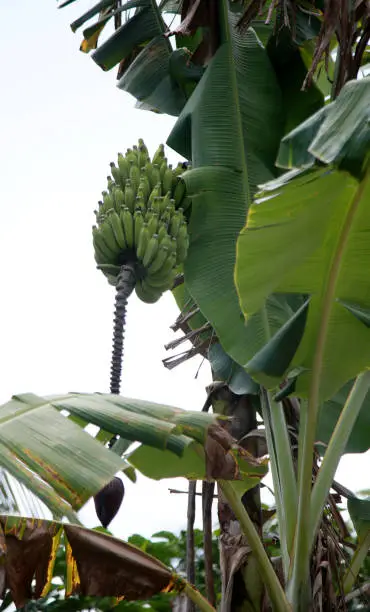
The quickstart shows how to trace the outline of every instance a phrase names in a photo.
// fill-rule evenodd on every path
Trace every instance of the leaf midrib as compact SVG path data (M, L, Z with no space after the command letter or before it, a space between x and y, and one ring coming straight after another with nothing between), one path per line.
M342 225L342 230L338 238L337 244L329 271L323 303L321 320L318 332L313 362L312 381L309 396L316 400L316 405L319 400L320 385L322 374L323 364L331 311L334 303L334 299L337 283L340 275L341 265L361 199L370 177L370 163L367 170L354 195L346 216Z
M12 399L13 400L24 403L25 407L24 409L19 409L16 414L12 414L8 416L4 417L0 417L0 427L8 421L12 421L21 417L25 414L31 411L36 410L44 406L50 405L52 408L52 402L48 401L38 403L40 404L34 405L35 404L30 405L22 401L19 396L13 396ZM70 394L58 397L58 401L66 400L71 398Z

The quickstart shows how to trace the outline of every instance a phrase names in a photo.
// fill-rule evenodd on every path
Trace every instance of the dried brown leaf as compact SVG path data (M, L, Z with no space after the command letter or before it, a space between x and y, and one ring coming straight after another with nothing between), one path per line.
M128 600L147 599L160 592L172 590L173 586L172 574L162 563L135 547L99 532L88 530L75 525L64 525L65 532L72 549L73 556L76 561L81 584L80 589L83 595L99 597L107 596L123 597Z

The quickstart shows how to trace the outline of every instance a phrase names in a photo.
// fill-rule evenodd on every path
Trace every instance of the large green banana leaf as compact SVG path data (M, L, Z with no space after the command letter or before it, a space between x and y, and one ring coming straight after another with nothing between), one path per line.
M66 568L65 586L67 597L76 593L85 596L123 598L129 600L146 599L162 591L168 592L174 590L177 577L165 565L139 548L103 533L78 526L43 520L9 516L0 516L1 562L0 579L1 583L0 598L4 598L5 586L10 589L12 598L18 609L27 604L30 599L38 599L46 596L50 588L56 556L61 536L65 538ZM112 602L113 608L117 600Z
M189 229L190 247L185 267L186 287L205 316L211 323L225 351L241 366L250 361L279 330L285 325L279 340L280 354L267 361L277 374L282 374L285 369L287 356L294 354L301 332L296 320L296 312L302 305L304 299L297 299L294 304L284 296L272 296L246 325L239 305L233 277L234 273L236 239L244 224L247 210L258 183L274 176L274 162L284 126L284 116L281 103L281 93L268 56L253 30L241 34L235 27L239 15L227 12L228 3L224 1L225 23L228 39L221 45L179 118L168 140L169 145L187 158L191 158L194 169L183 176L192 200L192 210ZM262 358L258 364L264 366Z
M272 292L288 292L311 295L303 338L285 373L299 375L296 386L297 394L307 395L312 379L312 371L319 379L321 400L329 398L345 383L370 365L370 330L364 318L363 309L370 309L370 285L368 272L370 265L370 243L367 238L370 227L370 165L366 160L362 170L356 162L359 148L363 156L370 148L369 106L364 102L370 90L370 79L355 83L349 83L329 110L308 150L323 162L338 162L339 168L334 165L286 175L279 180L269 183L258 201L250 208L246 226L239 237L237 250L236 281L242 307L247 320L258 311ZM355 115L358 131L354 127L351 114ZM343 169L354 168L355 176ZM290 143L297 145L297 138Z
M174 476L203 478L207 476L218 477L215 461L220 461L220 453L230 467L228 474L222 473L222 478L233 478L238 473L238 478L245 482L246 489L256 483L267 471L265 462L254 461L231 445L228 451L217 442L224 429L218 425L216 416L113 395L87 394L70 394L62 396L39 397L30 393L14 397L0 408L0 464L39 497L48 506L55 516L73 516L72 510L78 510L86 501L106 484L117 471L122 470L130 477L135 478L133 465L152 478L164 478ZM83 430L87 424L95 424L103 433L102 439L107 441L114 433L127 440L141 442L141 446L125 459L120 458ZM60 411L67 411L71 418L66 418Z

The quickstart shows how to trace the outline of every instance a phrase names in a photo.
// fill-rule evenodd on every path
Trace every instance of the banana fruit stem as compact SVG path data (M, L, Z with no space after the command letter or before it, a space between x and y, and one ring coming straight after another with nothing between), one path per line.
M127 302L129 297L135 288L136 278L135 266L133 262L122 265L118 278L116 288L115 310L113 330L113 340L111 364L110 387L111 394L119 394L120 389L122 366L124 335L126 312Z

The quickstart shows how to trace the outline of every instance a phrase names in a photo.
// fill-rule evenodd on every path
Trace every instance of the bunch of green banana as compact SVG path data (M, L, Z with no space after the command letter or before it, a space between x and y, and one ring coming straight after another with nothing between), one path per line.
M136 292L139 298L148 303L156 302L165 290L172 288L177 268L186 259L189 242L186 220L183 213L191 202L185 192L185 182L180 178L187 168L180 162L175 169L168 165L164 150L164 146L160 144L151 161L143 140L139 139L138 145L127 150L126 155L118 154L117 165L111 163L111 176L107 176L107 190L102 192L102 198L95 213L96 223L93 227L93 242L96 262L111 284L115 284L121 266L127 262L136 262L138 273Z

